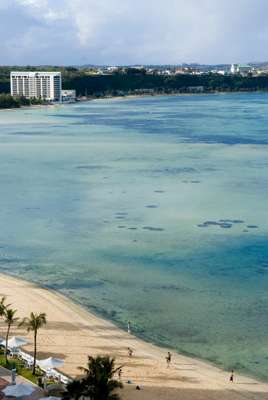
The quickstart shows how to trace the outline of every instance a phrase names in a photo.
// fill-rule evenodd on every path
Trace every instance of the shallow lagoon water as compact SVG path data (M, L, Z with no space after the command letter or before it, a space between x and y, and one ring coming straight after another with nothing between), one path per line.
M87 307L125 327L128 320L132 321L134 332L145 339L209 360L227 369L231 368L268 380L268 206L268 94L224 94L95 101L61 107L6 111L0 112L0 270L34 281L60 291Z

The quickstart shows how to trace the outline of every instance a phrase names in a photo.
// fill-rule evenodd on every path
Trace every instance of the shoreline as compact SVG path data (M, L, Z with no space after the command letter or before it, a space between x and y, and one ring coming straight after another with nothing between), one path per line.
M77 366L84 366L88 355L107 354L115 356L118 365L123 365L123 383L130 379L134 385L125 384L125 388L122 392L122 399L131 400L139 397L143 394L142 399L184 399L205 400L254 399L268 399L268 384L242 375L235 375L235 384L229 384L229 373L207 362L195 358L172 352L172 362L170 368L166 367L165 357L168 349L146 342L119 328L111 322L98 316L70 300L59 292L41 287L35 284L16 277L0 273L0 296L7 295L8 302L18 310L18 316L23 317L32 312L47 312L48 326L39 331L38 342L39 359L48 356L64 358L65 364L60 370L64 373L73 377L78 373ZM21 328L12 329L11 335L26 336L30 343L23 348L27 351L32 352L32 337ZM134 351L133 357L129 358L127 354L127 347L131 347ZM0 325L0 336L4 336L5 328L1 320ZM138 397L135 387L138 384L143 388Z
M34 109L32 110L38 109L49 108L53 108L67 104L69 103L56 103L54 104L40 104L36 105L36 104L33 105L29 105L17 107L4 108L0 108L0 112L3 111L16 111Z
M148 93L140 94L130 94L114 96L107 96L93 97L83 98L71 104L76 104L93 101L104 100L126 100L143 98L166 97L186 97L193 96L216 95L224 95L231 94L229 95L244 94L263 94L268 93L268 90L264 91L265 90L257 90L253 91L215 91L193 92L186 92L164 93L156 93L158 92L152 94Z
M163 97L182 97L212 95L224 95L231 94L229 95L242 94L263 94L268 93L268 90L256 90L252 91L215 91L193 92L185 92L163 93L157 93L159 92L152 93L130 94L114 96L102 96L98 97L94 96L86 98L81 97L74 102L68 102L48 104L36 104L17 107L4 108L0 108L0 112L3 111L7 111L35 109L40 109L53 107L60 107L68 105L72 105L81 103L94 101L99 100L124 100L144 98Z

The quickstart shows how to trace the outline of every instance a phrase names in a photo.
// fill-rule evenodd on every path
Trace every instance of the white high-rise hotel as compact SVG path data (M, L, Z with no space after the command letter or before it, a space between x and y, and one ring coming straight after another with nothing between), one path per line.
M61 101L61 89L62 87L61 72L28 72L19 71L17 72L11 72L10 76L11 94L13 96L23 96L27 98L38 98L43 99L49 101Z

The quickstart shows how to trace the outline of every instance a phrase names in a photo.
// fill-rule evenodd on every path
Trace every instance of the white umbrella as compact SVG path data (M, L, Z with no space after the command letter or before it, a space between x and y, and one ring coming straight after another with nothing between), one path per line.
M61 398L60 397L48 396L49 397L45 397L38 399L41 400L61 400Z
M32 385L25 383L19 383L21 384L12 385L8 386L4 389L1 391L6 395L4 396L19 397L28 396L32 394L36 389Z
M21 346L25 345L29 342L25 339L20 337L18 337L15 336L10 339L9 339L7 343L9 348L17 348ZM6 341L4 339L1 344L4 345L6 345Z
M61 367L64 363L65 362L61 359L50 357L49 358L42 360L41 360L37 362L38 366L39 366L44 369L56 368Z

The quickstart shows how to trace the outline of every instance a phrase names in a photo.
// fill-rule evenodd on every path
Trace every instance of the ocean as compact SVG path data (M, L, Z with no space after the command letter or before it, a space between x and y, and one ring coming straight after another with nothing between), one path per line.
M268 380L268 99L268 93L240 93L95 100L72 105L0 111L0 271L27 279L61 292L92 311L109 319L125 329L129 319L135 334L149 341L214 363L225 369L230 369Z

